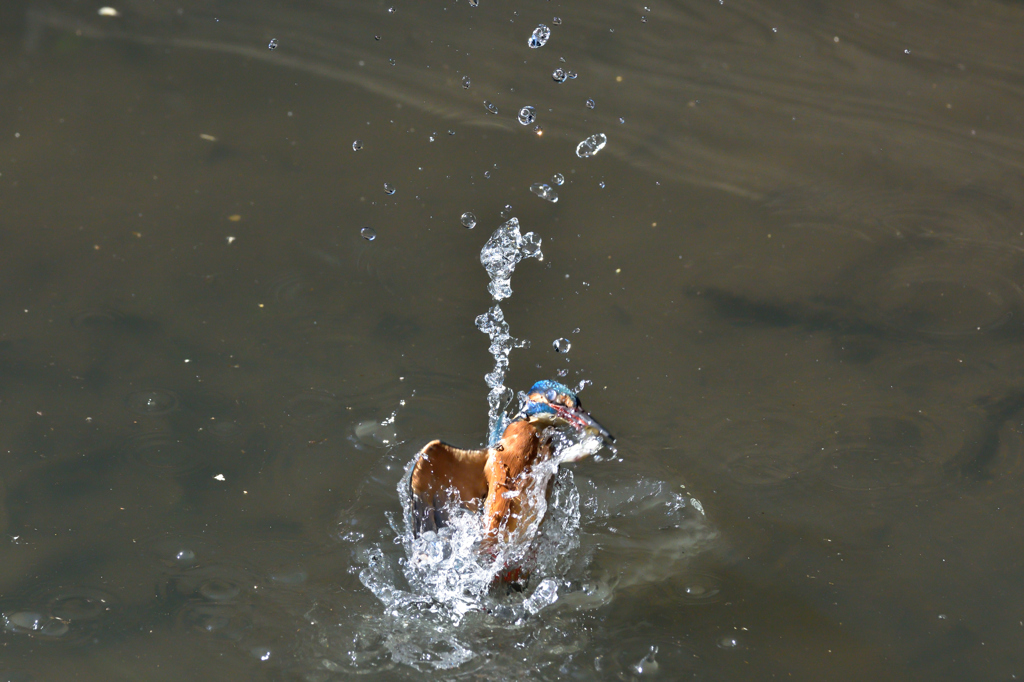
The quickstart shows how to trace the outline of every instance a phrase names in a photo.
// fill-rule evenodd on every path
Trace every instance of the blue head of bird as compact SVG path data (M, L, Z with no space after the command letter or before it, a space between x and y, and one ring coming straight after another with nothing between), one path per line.
M615 438L583 409L577 396L572 390L560 383L548 380L542 380L534 384L526 395L525 402L521 413L522 417L531 422L546 426L567 426L582 434L599 436L606 443L615 443Z

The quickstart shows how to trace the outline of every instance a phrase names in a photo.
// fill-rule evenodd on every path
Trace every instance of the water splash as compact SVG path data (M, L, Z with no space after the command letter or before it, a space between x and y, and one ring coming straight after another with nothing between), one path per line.
M488 394L489 416L488 434L492 434L489 440L494 440L493 436L496 432L503 429L505 417L504 409L511 400L513 393L503 383L509 364L508 356L513 348L529 348L529 341L513 338L509 333L509 326L499 305L495 305L485 313L476 318L476 326L491 339L489 351L495 359L494 369L484 377L490 390Z
M521 235L518 218L512 217L496 229L481 251L480 260L491 280L487 288L496 302L511 297L511 276L519 262L526 258L544 259L541 249L541 239L532 232ZM488 386L489 422L488 433L492 435L505 419L504 409L513 396L512 391L503 384L508 365L508 357L511 349L528 347L528 341L516 339L509 334L509 328L500 305L495 305L486 313L476 317L476 326L491 339L489 350L495 360L495 368L484 377Z
M495 301L501 301L511 296L510 278L517 264L525 258L537 258L542 260L541 239L532 232L521 235L518 219L513 217L499 227L491 236L481 251L480 260L491 280L488 289Z

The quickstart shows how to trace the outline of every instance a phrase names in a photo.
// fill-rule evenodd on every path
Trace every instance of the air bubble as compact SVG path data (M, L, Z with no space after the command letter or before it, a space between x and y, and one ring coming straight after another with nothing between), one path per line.
M483 174L483 175L485 179L489 179L491 178L491 174L490 171L485 171Z
M376 237L376 232L373 228L369 227L364 227L360 230L360 234L366 241L373 241Z
M531 125L536 119L536 109L532 106L523 106L518 113L518 120L523 125Z
M607 139L606 135L602 133L598 133L589 137L581 142L577 145L576 153L579 158L589 158L593 156L603 149L607 143Z
M540 24L533 32L528 41L528 45L532 48L539 48L546 44L546 43L550 37L551 30L546 25Z
M571 348L571 342L565 337L554 340L553 345L554 350L559 353L567 353Z
M383 187L385 194L392 195L396 192L395 187L389 183L384 183Z
M479 5L479 0L469 0L469 5L472 7L478 7Z
M484 100L483 104L488 113L493 114L498 114L498 109L496 105L489 101Z
M462 82L463 88L466 89L470 88L471 84L471 78L467 75L462 77Z
M562 21L560 17L553 17L552 22L555 25L561 25Z
M360 140L354 140L352 144L352 147L353 151L358 151L362 149L363 149L363 142Z
M585 103L587 108L592 109L594 109L596 105L595 101L592 99L587 99Z
M268 49L273 50L274 50L278 47L278 43L277 39L271 39L268 45Z
M473 229L477 223L477 219L474 213L470 212L464 212L461 217L461 223L465 228L469 229Z
M567 74L565 70L559 67L555 69L552 73L552 78L555 82L562 83L568 78Z
M554 203L558 202L558 195L550 186L544 183L535 183L530 186L530 191L541 198Z
M606 186L605 182L600 180L598 184L599 188L604 189Z
M389 58L389 64L392 66L396 66L396 60L393 58Z
M564 176L560 173L556 173L552 178L552 182L556 185L560 186L564 184L565 180Z
M511 215L513 208L511 204L506 204L500 212L499 216L503 219L508 219Z

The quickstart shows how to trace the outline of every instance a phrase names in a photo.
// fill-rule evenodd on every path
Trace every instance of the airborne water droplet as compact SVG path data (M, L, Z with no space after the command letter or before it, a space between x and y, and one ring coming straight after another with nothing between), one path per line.
M384 183L384 192L389 195L393 195L394 194L396 190L394 186L389 183Z
M353 141L352 146L353 151L358 151L362 149L363 147L363 142L360 140L357 140Z
M274 50L278 47L278 43L277 39L271 39L268 45L268 49L273 50Z
M554 203L558 202L558 195L549 185L542 183L535 183L530 186L530 191L541 198Z
M561 25L562 21L560 17L553 17L552 22L555 25Z
M464 227L468 229L472 229L476 226L477 222L476 216L471 212L464 212L461 217L461 223Z
M581 142L577 145L576 153L579 158L588 158L593 156L603 149L607 143L607 139L606 135L602 133L598 133L589 137Z
M561 173L556 173L552 178L552 182L559 186L563 185L565 178Z
M479 0L469 0L469 5L472 7L478 7L479 5Z
M596 105L595 101L592 99L587 99L585 105L586 103L587 108L592 109L594 109Z
M567 79L567 75L565 70L559 67L554 70L552 74L552 78L555 82L562 83Z
M376 237L376 232L373 228L369 227L364 227L360 229L360 234L366 241L373 241Z
M498 110L497 106L490 102L485 100L483 104L488 113L493 114L498 114Z
M529 125L536 120L536 112L534 106L523 106L518 113L518 120L523 125Z
M468 89L471 85L471 78L467 75L462 77L462 81L463 87L464 89Z
M544 46L550 37L550 30L546 25L540 24L533 32L528 41L528 45L532 48L538 48Z
M503 219L508 219L511 215L513 208L510 204L506 204L500 212L499 216Z
M571 347L571 343L568 339L564 338L559 338L553 341L553 346L554 350L559 353L568 353Z

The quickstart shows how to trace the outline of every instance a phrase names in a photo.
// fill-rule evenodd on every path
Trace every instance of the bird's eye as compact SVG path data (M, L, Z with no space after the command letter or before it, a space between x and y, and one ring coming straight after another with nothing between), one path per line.
M546 399L550 402L556 402L558 395L557 391L553 389L549 389L545 395Z

